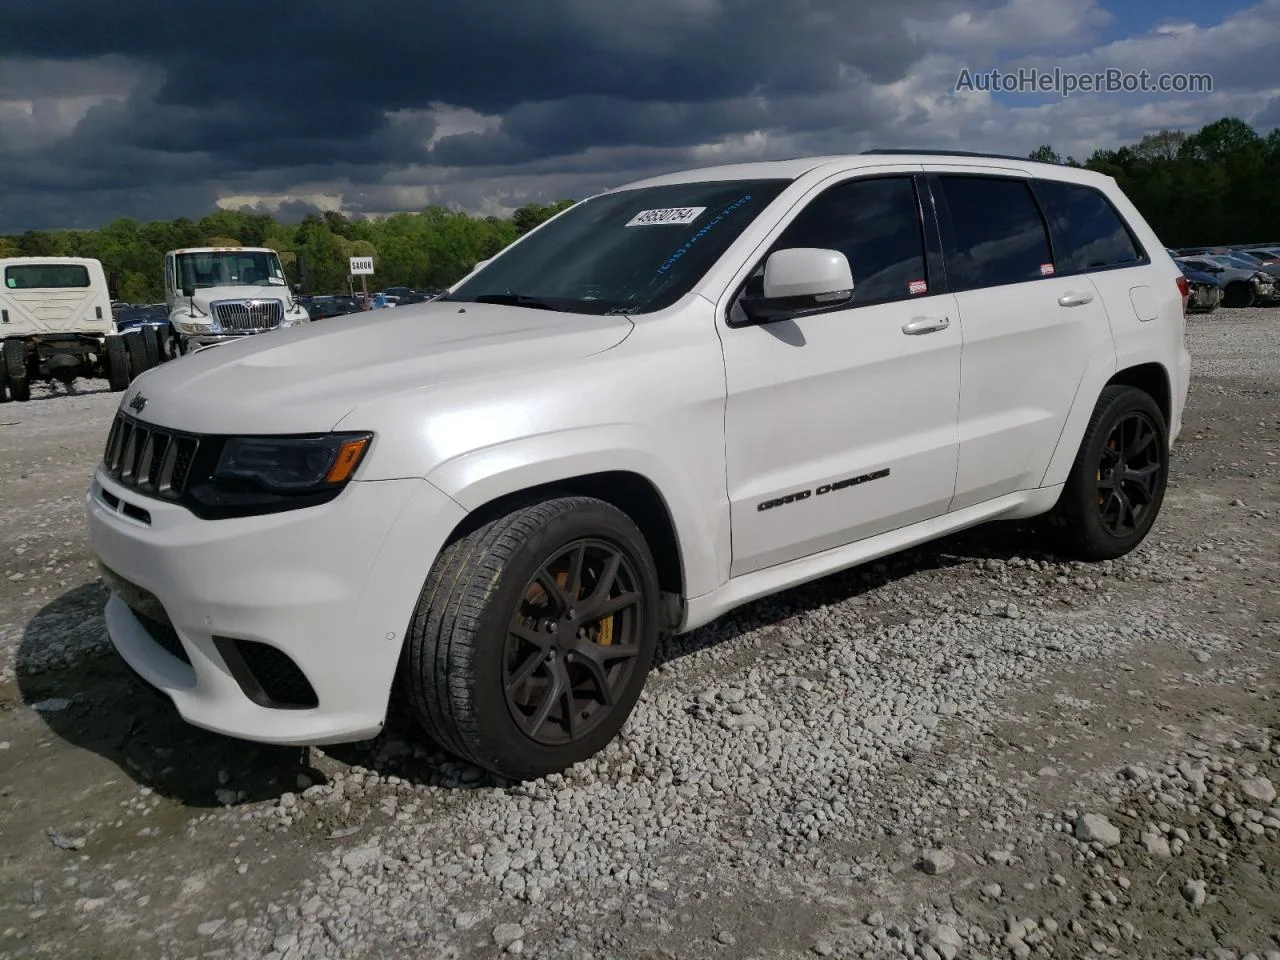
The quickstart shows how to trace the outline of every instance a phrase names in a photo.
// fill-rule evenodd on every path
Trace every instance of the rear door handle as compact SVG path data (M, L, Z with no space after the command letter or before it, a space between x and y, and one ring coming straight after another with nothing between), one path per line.
M903 325L902 330L905 335L920 335L944 330L950 326L950 317L918 317Z
M1058 298L1059 305L1065 307L1072 307L1085 305L1093 301L1093 294L1089 293L1068 293Z

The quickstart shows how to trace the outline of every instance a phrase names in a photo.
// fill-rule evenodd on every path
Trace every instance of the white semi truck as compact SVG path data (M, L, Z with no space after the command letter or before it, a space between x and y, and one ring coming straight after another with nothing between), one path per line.
M310 322L308 312L297 302L294 289L289 286L278 252L270 248L237 246L186 248L167 251L164 263L166 299L169 310L169 328L162 340L162 348L171 357L243 337Z
M108 287L101 262L91 258L61 257L0 258L0 400L29 401L32 381L53 379L68 385L77 378L105 378L114 392L126 390L133 378L151 366L142 336L136 334L120 335L114 322Z

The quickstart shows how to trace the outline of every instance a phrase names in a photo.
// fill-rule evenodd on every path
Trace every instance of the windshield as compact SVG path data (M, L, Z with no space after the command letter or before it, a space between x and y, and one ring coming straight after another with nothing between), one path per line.
M277 253L258 251L226 251L214 252L182 253L177 255L178 289L226 286L284 286L287 282Z
M743 180L675 184L614 192L576 204L528 238L507 249L443 299L452 301L493 302L591 314L652 312L670 305L690 290L741 233L788 184L786 180Z

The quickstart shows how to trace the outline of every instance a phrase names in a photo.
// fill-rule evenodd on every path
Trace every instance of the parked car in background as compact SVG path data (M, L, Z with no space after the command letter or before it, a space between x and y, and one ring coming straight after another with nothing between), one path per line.
M1196 270L1179 261L1179 266L1187 280L1190 288L1187 307L1188 313L1211 313L1216 310L1222 301L1223 289L1216 275Z
M357 299L353 297L340 295L333 296L327 295L316 295L300 300L313 321L361 312L361 308Z
M1240 251L1256 258L1260 261L1267 264L1280 264L1280 247L1265 247L1261 248L1244 249Z
M148 305L128 306L113 311L117 329L124 335L140 337L150 366L171 358L172 352L168 304L161 303Z
M1269 263L1251 255L1240 252L1207 255L1207 258L1226 266L1233 266L1248 269L1253 269L1268 274L1274 278L1280 279L1280 262Z
M1208 256L1179 258L1178 262L1198 271L1210 274L1217 278L1223 289L1222 305L1226 307L1249 307L1257 303L1271 303L1277 299L1277 290L1274 280L1269 274L1253 269L1224 264Z

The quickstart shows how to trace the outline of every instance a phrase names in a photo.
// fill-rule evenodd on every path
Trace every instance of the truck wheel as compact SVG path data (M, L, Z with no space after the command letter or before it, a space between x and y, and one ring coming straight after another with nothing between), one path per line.
M126 390L130 382L129 367L129 362L125 344L122 337L118 335L107 335L104 339L105 358L104 358L105 374L112 392L120 392Z
M28 368L25 343L15 339L3 341L2 358L7 376L9 397L14 401L27 402L30 398L30 382L28 378Z
M1161 507L1168 479L1169 453L1166 422L1159 407L1148 393L1133 387L1112 384L1103 390L1058 503L1050 516L1056 538L1063 551L1078 560L1095 561L1118 558L1131 551L1147 536Z
M537 778L564 769L597 753L618 734L638 699L653 658L659 630L658 579L655 565L642 533L625 514L600 499L567 496L524 507L481 526L443 549L427 578L411 624L402 667L411 708L424 729L440 745L479 766L513 779Z
M150 367L143 338L141 331L131 331L122 335L128 357L128 363L130 374L130 382Z
M147 368L149 369L158 365L162 360L157 328L149 325L143 325L140 332L146 356Z
M5 403L9 401L8 378L7 364L0 359L0 403Z

